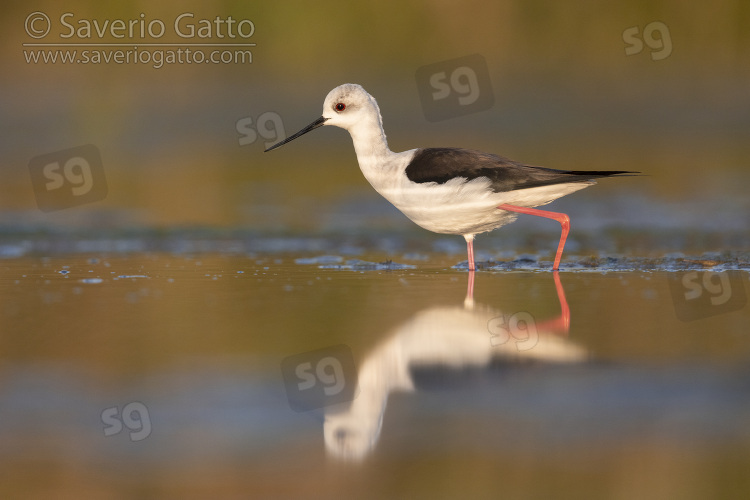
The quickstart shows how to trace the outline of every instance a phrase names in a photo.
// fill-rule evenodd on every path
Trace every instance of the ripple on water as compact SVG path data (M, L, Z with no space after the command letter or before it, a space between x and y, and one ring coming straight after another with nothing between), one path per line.
M322 255L318 256L309 258L299 258L295 259L294 263L301 265L323 265L338 264L344 261L343 257L334 255Z
M332 255L324 255L310 258L301 258L295 259L295 263L302 265L316 265L321 269L335 269L363 271L368 270L389 270L412 269L417 267L413 265L396 263L390 260L379 263L365 261L357 259L351 259L344 261L343 257Z
M85 279L80 279L79 282L87 284L99 284L103 282L103 278L83 278Z
M676 272L698 270L708 270L717 272L735 270L750 271L750 255L720 255L711 253L696 257L686 257L681 254L673 254L658 258L627 257L619 256L596 257L592 256L586 257L571 256L561 262L559 271L582 271L605 272L609 271L630 272L650 272L657 271ZM523 254L509 261L491 261L477 262L477 268L484 270L496 271L519 270L552 270L552 261L542 260L536 255ZM467 261L452 266L456 269L468 269Z

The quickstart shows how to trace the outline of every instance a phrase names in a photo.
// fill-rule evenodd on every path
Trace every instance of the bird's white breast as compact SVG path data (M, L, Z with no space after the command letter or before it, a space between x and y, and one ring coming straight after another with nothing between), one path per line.
M489 178L470 179L458 177L442 184L434 182L416 183L409 180L404 172L417 150L412 150L401 153L393 153L387 158L358 158L362 172L373 188L415 223L428 230L439 233L465 235L485 232L515 221L517 214L496 208L501 204L508 204L527 207L534 207L546 204L562 196L586 187L592 183L572 183L538 187L514 191L496 193L491 188Z

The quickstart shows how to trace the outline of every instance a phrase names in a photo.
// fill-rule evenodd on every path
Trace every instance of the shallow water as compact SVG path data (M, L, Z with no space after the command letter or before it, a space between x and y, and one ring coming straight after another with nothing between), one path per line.
M316 238L252 239L74 240L45 254L34 241L7 240L0 281L2 359L0 393L2 496L117 495L193 498L210 496L391 498L396 496L435 497L560 496L602 498L616 491L624 497L701 498L709 492L724 497L750 492L746 471L750 461L750 309L747 305L748 260L741 254L674 255L651 259L566 256L561 273L549 272L548 254L500 256L476 273L472 299L467 298L468 273L455 249L412 251L411 245L384 239L376 246ZM398 248L389 262L382 259L383 248Z

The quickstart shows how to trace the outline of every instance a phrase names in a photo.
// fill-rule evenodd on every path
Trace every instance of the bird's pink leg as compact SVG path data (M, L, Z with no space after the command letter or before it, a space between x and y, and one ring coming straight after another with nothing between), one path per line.
M498 206L499 209L553 219L558 221L561 224L562 232L553 266L553 270L558 270L563 250L570 228L570 219L567 214L540 210L532 208L515 206L513 205L503 204Z
M473 308L474 301L473 300L474 283L475 275L475 266L473 248L473 243L474 235L464 235L467 242L468 266L468 276L467 293L464 304L468 309Z
M473 270L469 272L467 287L467 290L466 301L473 301L474 284L475 278L475 273Z
M570 309L566 299L565 293L560 280L559 272L555 271L553 274L557 295L561 310L561 314L557 318L543 322L537 325L538 330L550 330L558 333L567 336L570 326Z
M474 236L469 234L468 236L464 236L466 240L467 244L468 264L468 270L473 271L476 269L475 266L473 246L473 242Z

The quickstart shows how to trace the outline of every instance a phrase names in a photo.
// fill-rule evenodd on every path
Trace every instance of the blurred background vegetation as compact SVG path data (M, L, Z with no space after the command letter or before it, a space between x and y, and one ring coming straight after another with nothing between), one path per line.
M453 145L493 152L531 164L574 169L624 169L645 171L650 177L605 182L556 206L590 208L610 222L644 226L704 226L712 229L747 230L750 118L750 4L742 0L718 0L708 3L671 1L555 2L550 0L381 2L364 4L330 0L313 3L226 1L105 3L72 0L6 4L0 23L0 82L0 228L6 232L55 228L230 227L269 231L332 230L353 213L351 227L357 227L357 213L382 211L396 227L413 228L376 195L359 172L349 137L340 129L324 128L274 153L263 154L264 139L241 146L236 122L270 111L279 115L288 136L320 115L323 98L332 87L345 82L360 83L379 100L391 148L398 151L422 146ZM171 64L155 70L150 64L27 64L22 44L35 41L24 32L24 20L33 10L47 13L54 26L44 42L59 42L59 15L73 13L69 20L162 19L168 31L158 42L223 42L227 39L178 39L170 28L176 16L189 11L198 19L249 19L255 24L251 64ZM48 214L38 210L27 167L32 157L90 143L100 148L109 191L105 200ZM495 103L490 110L433 123L425 120L414 76L419 67L472 54L482 54L489 68ZM657 21L667 25L673 49L667 58L653 61L648 45L639 54L627 55L623 31ZM105 35L102 42L123 42Z

